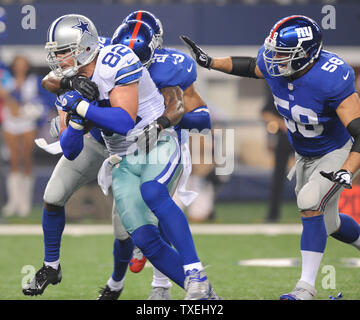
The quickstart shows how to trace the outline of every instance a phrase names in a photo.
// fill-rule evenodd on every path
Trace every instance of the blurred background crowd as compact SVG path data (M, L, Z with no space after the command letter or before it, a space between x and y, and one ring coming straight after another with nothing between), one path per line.
M33 144L35 138L43 138L50 143L55 141L49 134L50 120L58 114L54 106L55 96L45 91L41 86L41 79L49 70L46 64L44 48L47 28L54 19L63 14L72 13L84 14L94 21L100 35L110 36L126 15L132 11L142 9L151 11L162 21L164 29L164 45L174 47L188 53L178 38L180 34L189 35L212 56L255 56L271 27L279 19L290 14L306 14L321 23L324 16L322 9L324 5L333 5L336 10L336 28L324 30L324 43L326 49L337 53L354 67L357 77L357 88L360 88L360 37L351 36L360 29L360 4L358 0L148 0L58 1L1 0L0 19L0 129L0 223L39 222L41 218L42 195L47 182L56 163L61 155L50 155ZM186 211L190 222L288 222L297 219L294 189L295 181L286 179L287 174L294 164L294 153L287 140L285 123L277 114L270 91L264 81L240 78L198 68L197 89L208 104L212 117L214 129L234 129L234 169L231 174L221 175L215 173L220 164L195 164L188 188L199 193L198 199ZM95 182L78 191L71 199L67 208L67 221L98 221L110 223L111 197L105 198ZM340 205L360 221L360 192L355 180L354 188L342 196ZM22 10L26 4L33 5L36 15L36 28L25 29L21 22L27 13ZM214 142L207 143L204 138L201 153L213 154Z

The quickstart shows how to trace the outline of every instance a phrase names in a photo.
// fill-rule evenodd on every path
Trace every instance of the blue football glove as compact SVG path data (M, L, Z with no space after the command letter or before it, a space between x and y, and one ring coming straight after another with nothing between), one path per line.
M71 114L69 120L69 125L70 125L74 128L80 130L84 129L88 121L80 116L75 114Z
M83 100L85 100L85 99L80 93L75 90L73 91L69 91L64 94L61 102L63 111L72 113L73 114L77 114L76 109L79 103Z

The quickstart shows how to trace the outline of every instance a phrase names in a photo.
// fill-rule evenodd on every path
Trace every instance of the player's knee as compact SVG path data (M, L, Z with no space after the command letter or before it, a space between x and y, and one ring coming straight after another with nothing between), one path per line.
M157 206L161 205L163 201L165 201L170 198L170 196L166 186L154 180L143 183L140 188L141 194L143 199L147 205L151 210L155 209Z
M63 183L59 180L61 179L51 179L48 183L48 184L45 190L43 198L44 203L54 206L62 207L64 206L66 202L65 197L65 189Z
M325 211L324 215L324 219L326 230L328 235L332 235L338 231L340 227L341 223L340 217L338 212L336 211L338 210L331 210L337 212L330 212L326 210Z
M141 250L146 257L151 258L158 251L161 246L161 239L159 231L157 227L153 225L144 225L138 228L132 232L131 236L135 245Z
M297 205L300 211L313 211L316 207L318 204L320 200L320 185L315 181L309 181L308 183L304 185L302 189L299 192L297 196Z
M114 227L114 234L115 238L121 241L122 241L126 240L130 238L130 236L122 224L119 216L115 217L114 217L113 221Z
M62 206L58 206L50 204L46 202L44 202L44 207L47 212L58 212L62 211L64 207Z
M301 211L302 218L303 217L308 218L320 215L322 214L322 212L314 210L304 210L306 211Z

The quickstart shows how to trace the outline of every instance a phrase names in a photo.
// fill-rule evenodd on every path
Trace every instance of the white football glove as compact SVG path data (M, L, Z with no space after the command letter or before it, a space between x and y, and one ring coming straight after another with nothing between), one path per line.
M59 137L60 127L60 116L57 116L51 120L50 127L50 136L53 138L57 138Z
M342 169L335 172L331 172L327 173L323 171L320 172L320 174L331 181L336 183L344 187L344 188L351 189L352 187L352 174L350 171L343 169Z

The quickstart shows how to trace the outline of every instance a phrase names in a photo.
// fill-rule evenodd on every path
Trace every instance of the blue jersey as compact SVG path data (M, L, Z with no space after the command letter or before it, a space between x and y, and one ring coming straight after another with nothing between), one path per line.
M150 74L158 89L161 89L165 87L178 86L184 91L193 83L196 81L197 76L196 63L190 56L175 49L169 48L164 48L160 49L156 49L153 57L153 61L149 67Z
M100 49L101 49L109 45L111 45L111 38L100 36L99 37L99 45Z
M355 92L355 77L353 69L335 54L322 50L318 59L312 68L302 76L293 80L283 77L272 77L267 73L263 58L264 46L258 51L257 65L264 76L273 94L275 105L279 113L284 117L288 130L288 135L290 143L297 153L303 156L310 157L319 157L343 146L351 137L339 118L336 113L337 107L349 96Z

